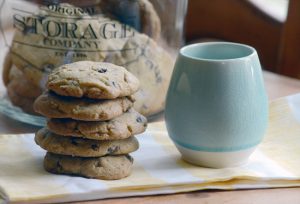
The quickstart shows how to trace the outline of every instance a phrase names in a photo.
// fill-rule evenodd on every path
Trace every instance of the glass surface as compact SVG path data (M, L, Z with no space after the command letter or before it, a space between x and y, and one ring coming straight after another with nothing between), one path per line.
M45 126L46 124L46 120L44 117L32 115L26 113L21 110L20 108L13 105L11 103L7 96L5 95L6 96L1 96L0 101L0 112L8 117L18 121L32 125L39 126Z

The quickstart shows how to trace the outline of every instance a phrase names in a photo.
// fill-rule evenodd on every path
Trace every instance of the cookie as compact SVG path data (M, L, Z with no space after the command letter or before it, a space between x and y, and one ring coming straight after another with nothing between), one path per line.
M8 52L5 57L4 60L3 66L2 79L5 86L7 86L9 81L9 76L10 70L12 66L12 63L10 53Z
M160 111L164 109L166 95L172 72L174 64L174 61L171 57L167 52L157 45L158 44L146 35L138 35L134 38L128 39L123 48L124 52L116 53L110 58L111 62L118 65L123 66L129 71L135 75L142 82L140 88L138 92L134 94L136 100L134 107L137 111L146 116L151 115Z
M24 112L35 115L39 115L34 111L33 107L34 99L25 97L23 96L18 95L14 90L8 87L7 92L8 96L10 100L13 105L21 108Z
M7 86L7 89L10 89L20 96L33 99L33 100L43 93L42 92L41 88L36 86L29 81L25 78L21 71L14 67L12 67L10 71L9 78L10 79Z
M161 32L161 23L160 19L151 2L148 1L150 0L139 0L137 1L139 5L141 22L142 29L142 33L144 33L156 41L159 39Z
M75 157L62 155L53 154L48 152L44 159L44 168L49 172L57 174L66 174L82 176L84 177L108 180L112 180L124 178L131 174L133 162L133 158L129 155L109 156L90 158Z
M85 61L75 62L76 63L67 64L55 69L48 77L47 88L51 90L59 95L77 97L84 97L96 99L114 99L118 97L128 96L131 95L137 91L139 87L139 82L137 78L123 67L119 66L109 63L99 62Z
M133 1L115 0L111 0L109 1L105 0L101 0L99 5L103 13L111 17L136 28L140 28L139 30L153 39L157 41L159 39L161 32L161 22L159 17L155 9L152 4L149 0L137 0Z
M97 122L80 121L69 119L51 119L47 122L47 126L50 131L60 135L86 138L98 140L109 140L124 139L137 134L144 132L147 126L147 119L142 115L137 112L132 108L125 113L109 121Z
M100 140L94 140L81 138L69 137L63 137L51 132L46 128L41 128L36 134L35 138L35 142L44 149L50 152L58 154L75 156L86 157L97 157L107 155L116 155L127 154L137 150L139 147L139 143L135 137L130 137L125 139L119 140L108 140L104 141Z
M127 111L133 104L134 100L130 97L124 97L111 100L96 100L84 98L75 98L59 96L51 92L45 92L36 99L34 103L34 110L39 113L49 118L70 118L78 120L91 121L102 121L111 119L120 115Z

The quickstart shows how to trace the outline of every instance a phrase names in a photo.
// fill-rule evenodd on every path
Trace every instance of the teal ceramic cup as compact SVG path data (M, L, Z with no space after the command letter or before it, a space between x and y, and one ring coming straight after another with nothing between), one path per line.
M224 42L212 42L210 43L202 43L190 45L182 48L179 53L172 76L167 95L165 114L165 118L168 132L170 137L180 152L184 160L194 164L208 167L219 168L234 166L245 163L250 155L261 141L266 130L268 118L268 103L263 80L260 62L256 50L249 46L241 44Z

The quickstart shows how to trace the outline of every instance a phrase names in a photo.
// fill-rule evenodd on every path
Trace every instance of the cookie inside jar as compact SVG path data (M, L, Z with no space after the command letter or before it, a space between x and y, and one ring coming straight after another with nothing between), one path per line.
M160 112L164 109L166 94L173 68L175 58L174 54L182 43L182 33L185 1L173 0L168 1L148 0L118 0L62 1L17 1L5 2L19 8L13 11L11 16L14 32L10 44L8 67L14 67L20 71L23 77L39 90L45 90L45 84L49 73L54 69L64 64L80 61L86 61L107 62L124 67L138 78L140 82L140 90L134 94L136 101L134 108L141 113L147 116ZM180 22L175 26L174 19L178 18L182 14ZM172 12L165 13L166 8L172 8ZM177 8L184 10L179 12Z

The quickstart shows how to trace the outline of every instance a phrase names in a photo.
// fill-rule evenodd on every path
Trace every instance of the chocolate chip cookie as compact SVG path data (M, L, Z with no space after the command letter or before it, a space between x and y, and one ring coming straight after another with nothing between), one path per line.
M86 157L97 157L107 155L116 155L127 154L137 150L139 147L139 143L135 137L130 137L125 139L119 140L108 140L104 141L100 140L94 140L81 138L71 137L63 137L51 132L45 128L41 128L36 134L35 138L35 142L44 149L50 152L58 154L75 156Z
M44 159L44 168L48 171L52 173L61 174L66 174L77 175L86 177L90 178L94 178L107 180L111 180L120 179L128 176L131 174L133 162L133 158L129 155L111 156L107 156L91 158L73 157L71 156L59 155L48 152Z
M33 110L33 107L34 99L18 95L13 89L8 88L7 91L8 96L11 102L14 106L17 106L21 108L24 112L35 115L39 115Z
M48 128L50 131L60 135L86 138L98 140L109 140L124 139L137 134L144 132L147 126L147 120L144 116L137 112L132 108L125 113L113 119L108 121L99 122L93 121L95 122L81 121L69 119L50 119L47 124Z
M96 99L114 99L118 97L128 96L131 95L137 91L139 87L139 82L137 78L123 67L108 63L101 62L83 61L68 64L64 65L55 69L48 77L47 88L51 90L59 95L66 96L78 97L79 98L84 97Z
M136 93L134 95L136 99L136 103L134 104L134 108L139 112L146 116L151 115L160 111L163 110L165 103L165 99L169 83L173 68L174 61L171 57L167 52L157 45L157 43L147 36L142 34L135 36L135 38L128 39L123 48L124 52L116 53L109 59L114 63L126 67L126 69L138 77L141 82L140 90Z
M158 41L159 38L161 33L161 22L159 17L152 4L152 3L147 0L139 0L136 2L138 2L140 10L140 15L142 27L142 32L146 34L150 37L156 41Z
M9 81L9 76L10 70L12 66L12 63L10 53L8 52L5 57L4 60L3 66L2 77L3 82L5 86L7 86Z
M33 99L32 100L32 101L40 95L42 94L42 90L40 87L36 86L26 79L21 71L15 67L12 67L10 70L9 77L9 81L7 87L7 89L9 89L13 91L20 96ZM33 106L33 103L30 105Z
M129 97L124 97L111 100L96 100L84 98L76 98L59 96L51 92L46 92L35 100L34 105L34 110L39 113L49 118L70 118L78 120L91 121L102 121L111 119L118 116L122 114L132 107L134 102L133 98Z

